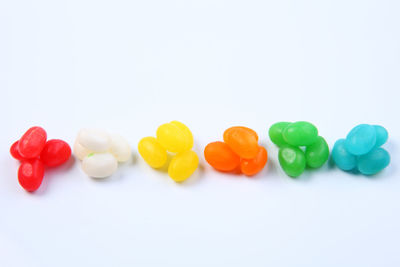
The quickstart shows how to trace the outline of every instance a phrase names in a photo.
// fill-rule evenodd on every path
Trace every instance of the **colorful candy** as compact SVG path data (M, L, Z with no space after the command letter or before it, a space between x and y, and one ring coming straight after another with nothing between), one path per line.
M278 156L280 164L286 174L292 177L297 177L302 174L307 166L315 169L320 167L325 164L329 157L329 148L327 143L323 137L319 136L317 128L311 123L303 121L293 123L287 122L278 122L271 126L269 130L269 136L272 142L279 147L279 154ZM305 147L304 150L299 147Z
M346 139L340 139L336 141L332 151L332 159L339 168L345 171L358 171L365 175L372 175L378 173L389 165L390 161L390 155L386 150L380 147L382 145L388 140L388 132L384 127L377 125L360 124L352 129L347 136Z
M21 186L27 191L32 192L38 189L42 183L45 171L45 167L55 167L63 164L71 157L71 149L67 143L61 140L57 139L50 140L46 142L47 138L47 135L44 129L40 127L32 127L17 141L13 143L10 149L10 153L13 157L21 162L18 172L18 180Z
M147 164L154 168L161 168L168 162L168 152L173 153L173 156L168 167L168 175L176 182L180 182L184 181L191 176L198 167L199 161L197 154L191 150L194 142L192 133L187 126L180 122L176 121L172 121L172 122L164 124L158 127L156 134L157 138L151 137L146 137L140 140L138 147L138 151Z
M226 130L223 135L224 142L219 141L210 143L207 145L204 151L204 155L207 162L218 171L227 172L239 172L249 176L253 176L262 170L267 162L268 158L267 150L258 144L258 136L256 132L249 128L241 126L235 126L237 127L232 127Z
M131 149L129 143L121 136L113 134L109 134L105 131L94 129L82 129L78 134L74 146L74 153L78 159L82 160L82 170L89 176L95 178L105 178L110 176L118 169L118 162L127 162L131 157Z

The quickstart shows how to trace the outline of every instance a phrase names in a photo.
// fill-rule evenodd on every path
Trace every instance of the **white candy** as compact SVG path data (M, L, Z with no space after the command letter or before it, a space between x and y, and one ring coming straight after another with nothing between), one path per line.
M110 135L111 141L111 147L110 152L117 158L118 162L125 162L129 160L131 156L131 148L128 142L122 137L118 135L114 134Z
M117 170L118 164L117 160L112 153L98 153L90 154L83 159L82 166L83 171L89 176L95 178L104 178L110 176Z
M77 138L77 142L85 148L89 150L89 151L98 152L104 152L108 151L111 147L111 139L107 133L103 131L94 129L82 129L78 134Z
M75 155L79 160L82 160L89 154L93 152L84 147L76 140L74 144L73 150Z

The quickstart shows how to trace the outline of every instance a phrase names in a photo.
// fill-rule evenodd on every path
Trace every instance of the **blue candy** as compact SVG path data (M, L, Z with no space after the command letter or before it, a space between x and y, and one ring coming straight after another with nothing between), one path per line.
M385 143L387 143L386 142L388 138L388 134L387 130L383 127L379 125L374 125L374 126L376 133L376 142L375 147L379 147Z
M349 133L346 138L345 144L346 150L350 153L354 155L362 155L368 153L371 149L375 147L376 141L376 130L374 126L366 124L360 124L352 129Z
M345 139L340 139L336 141L332 150L332 158L337 166L341 169L345 171L349 171L354 169L357 165L357 160L356 156L353 155L348 152L345 147Z
M336 141L332 151L332 159L339 168L345 171L349 171L356 170L365 175L372 175L377 173L387 167L390 162L390 155L386 150L379 147L388 141L388 132L384 127L377 125L360 124L352 129L347 136L346 139L340 139Z
M357 165L358 169L362 174L367 175L372 175L377 173L389 165L390 161L390 156L388 152L384 149L382 148L374 148L373 150L366 154L359 157Z

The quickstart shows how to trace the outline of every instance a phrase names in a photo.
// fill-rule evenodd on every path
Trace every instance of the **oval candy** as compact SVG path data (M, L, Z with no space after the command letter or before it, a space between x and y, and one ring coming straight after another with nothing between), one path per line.
M32 127L26 131L19 141L18 146L18 150L21 156L27 159L35 158L39 156L42 150L46 143L47 136L46 132L43 128L35 126L36 127Z
M234 153L230 147L224 142L219 141L210 143L205 147L204 151L204 155L206 160L211 166L217 170L225 172L229 172L234 170L238 167L240 163L240 159L238 155Z
M166 149L171 152L177 153L189 150L193 147L194 139L193 141L193 136L191 132L187 126L180 122L176 121L172 121L172 122L164 124L158 127L156 134L157 139L160 144Z
M382 148L374 148L374 149L369 152L369 153L359 156L358 159L357 167L360 172L365 175L371 175L375 174L379 172L388 166L390 162L390 156L388 152L384 149Z
M71 149L70 147L65 141L57 139L53 139L48 141L47 141L40 155L40 159L45 165L49 167L53 167L58 166L64 163L70 158L71 154Z
M300 148L291 146L284 146L279 149L279 154L278 156L280 165L287 175L294 178L297 177L303 173L305 169L306 165L306 161L304 153Z
M318 135L318 131L316 127L312 124L308 122L303 121L299 121L291 124L286 127L282 133L284 141L293 146L308 146L312 144L317 141Z
M316 142L311 145L306 147L305 154L307 167L308 166L312 168L318 168L325 164L329 157L329 148L327 143L323 137L319 136L318 137L316 141Z
M78 143L88 150L94 152L104 152L108 151L111 147L111 139L108 134L104 131L96 129L82 129L78 134L77 139Z
M18 170L18 180L20 185L27 191L32 192L38 189L40 186L43 180L45 168L44 170L44 164L38 159L33 159L31 160L27 160L22 162Z
M111 140L111 144L110 151L116 158L118 162L124 162L128 161L131 157L131 148L128 142L121 136L116 134L111 134L113 135L110 135Z
M272 125L269 130L269 136L271 141L278 146L288 145L286 144L288 143L284 140L283 135L283 131L292 123L288 122L279 122Z
M352 129L346 137L345 146L348 152L354 155L362 155L367 153L375 146L376 142L376 132L375 128L371 125L365 124L360 124Z
M199 159L197 155L194 151L189 150L184 152L179 153L173 157L168 168L168 175L176 182L182 182L184 181L192 175L197 168L199 163Z
M252 176L258 173L263 169L266 164L268 160L268 155L267 151L264 147L260 146L259 147L259 151L255 158L251 159L242 159L240 163L240 168L242 173L248 176Z
M340 139L336 141L332 150L332 158L337 167L345 171L350 171L356 168L357 164L357 157L352 154L348 152L345 146L345 139Z
M89 176L95 178L105 178L110 176L117 170L118 164L117 159L111 153L105 152L107 153L94 153L90 154L83 159L82 164L82 170Z
M255 158L259 150L258 139L257 134L252 130L246 127L236 126L237 127L232 127L226 130L223 135L225 143L228 144L231 149L240 157L246 159L250 159Z
M166 149L163 147L161 145L156 138L152 137L146 137L141 139L138 145L138 150L140 154L147 164L154 168L161 168L166 163L168 159L168 155Z

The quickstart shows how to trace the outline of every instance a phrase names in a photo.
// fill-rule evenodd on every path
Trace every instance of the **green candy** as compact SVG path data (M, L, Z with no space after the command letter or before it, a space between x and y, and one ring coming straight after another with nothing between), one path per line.
M280 146L287 145L286 141L283 138L282 134L285 128L291 124L290 122L279 122L272 125L269 130L269 136L272 142L278 146Z
M316 142L311 145L306 147L305 155L307 166L311 167L312 168L318 168L320 167L328 160L329 156L329 148L327 143L323 137L319 136L318 135Z
M318 131L316 127L312 124L308 122L303 121L299 121L291 124L285 128L282 134L283 135L283 139L289 144L295 146L308 146L316 142L318 137Z
M291 146L287 145L289 146L284 146L279 149L279 157L278 155L280 165L287 175L293 177L297 177L303 173L305 169L306 165L306 159L304 153L300 148Z

